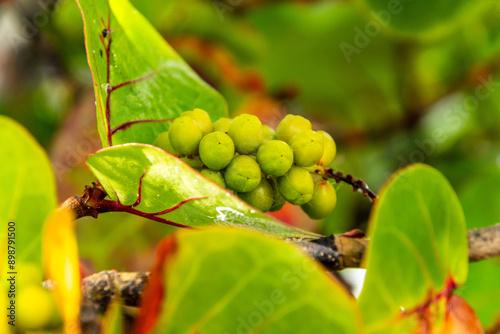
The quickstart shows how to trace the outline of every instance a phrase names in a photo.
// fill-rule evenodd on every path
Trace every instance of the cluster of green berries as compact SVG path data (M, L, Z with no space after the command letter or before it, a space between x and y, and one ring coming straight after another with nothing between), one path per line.
M325 218L334 208L336 203L336 194L332 184L314 173L318 165L327 166L333 162L336 154L336 146L332 137L324 131L312 131L311 122L301 116L287 115L279 124L275 130L261 123L258 117L248 114L241 114L233 119L221 118L212 123L209 116L204 110L196 109L185 112L174 120L167 132L161 133L155 141L154 145L177 157L209 179L224 188L232 190L244 201L263 212L279 210L287 201L295 205L299 205L313 219Z

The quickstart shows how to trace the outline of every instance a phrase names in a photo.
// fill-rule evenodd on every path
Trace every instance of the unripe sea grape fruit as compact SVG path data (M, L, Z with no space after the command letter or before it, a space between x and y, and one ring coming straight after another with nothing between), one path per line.
M304 167L308 167L312 166L318 162L321 158L323 154L324 150L323 136L312 130L308 130L300 133L296 135L290 139L289 144L293 151L294 161L298 166Z
M285 204L286 202L285 198L282 196L279 190L277 185L277 181L274 179L270 179L269 182L271 185L273 189L273 203L271 207L268 211L273 212L280 210Z
M222 117L213 123L213 131L228 132L230 126L232 121L231 119L224 117Z
M263 143L273 140L276 138L275 131L274 129L267 125L263 125L262 127L263 139Z
M278 188L281 194L286 200L292 204L297 205L301 205L307 203L312 197L314 189L314 183L312 178L310 174L303 167L292 166L288 172L284 175L278 178Z
M284 175L290 168L292 166L294 158L292 150L288 144L283 141L279 140L272 140L260 146L257 152L257 161L260 166L262 171L267 175L277 177Z
M209 169L216 170L220 170L226 167L232 161L235 151L235 147L231 138L226 133L217 131L205 135L200 142L199 149L200 158Z
M312 130L312 126L310 121L301 116L288 114L284 117L282 121L278 125L276 131L276 139L284 141L288 143L291 138L297 134L307 130Z
M219 185L220 187L225 188L226 186L225 182L223 177L219 171L212 170L210 169L204 169L199 173L205 177L210 180Z
M205 166L198 155L193 155L191 156L184 156L179 158L179 159L192 168L196 170L200 170Z
M323 136L324 148L324 152L321 158L318 163L320 165L325 166L329 166L333 161L336 155L336 145L334 140L331 136L331 135L324 131L321 130L316 132L320 134Z
M179 154L178 152L174 150L170 143L168 130L160 134L153 143L153 145L160 148L168 153L172 155L178 156Z
M262 124L257 116L246 114L241 114L233 119L229 128L228 134L232 139L235 145L236 151L241 154L250 154L255 153L261 144L263 139L262 130Z
M210 117L206 111L198 108L193 109L195 110L185 112L180 116L190 116L200 128L203 136L213 131L212 123Z
M337 199L336 192L332 184L327 180L322 179L316 182L313 195L310 201L300 206L305 211L309 217L313 219L322 219L328 216L332 212L336 205Z
M250 205L263 212L267 212L271 207L273 203L274 197L273 189L269 183L266 179L262 179L260 183L256 188L249 192L243 193L239 193L238 196L243 200Z
M202 132L200 128L193 119L189 116L182 116L175 119L171 125L169 129L169 140L171 145L173 149L181 154L194 154L197 150L200 142L202 138Z
M244 155L240 155L235 157L227 167L225 171L225 177L226 185L237 192L247 192L251 191L257 187L260 183L261 179L261 171L258 164L255 160L248 156Z

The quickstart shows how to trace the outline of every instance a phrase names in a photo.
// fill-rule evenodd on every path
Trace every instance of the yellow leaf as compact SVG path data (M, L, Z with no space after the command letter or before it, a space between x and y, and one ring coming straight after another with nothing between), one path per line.
M58 209L48 218L44 225L42 243L42 254L45 273L47 278L51 280L54 284L53 292L58 306L64 321L64 333L69 334L80 333L78 322L81 298L79 262L77 242L75 232L75 222L73 214L69 209Z

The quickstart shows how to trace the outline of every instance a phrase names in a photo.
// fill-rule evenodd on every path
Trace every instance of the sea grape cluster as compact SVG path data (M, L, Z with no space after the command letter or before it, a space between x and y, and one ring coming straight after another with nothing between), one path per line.
M310 121L298 115L287 115L279 124L275 130L268 126L262 124L258 117L248 114L240 114L233 119L221 118L212 123L208 113L200 109L185 112L171 123L169 131L160 134L155 141L154 145L179 158L207 178L220 186L231 190L244 201L263 212L279 210L287 201L295 205L299 205L312 219L322 219L331 213L336 203L336 192L331 183L314 173L318 166L329 166L336 156L336 146L332 137L324 131L313 131Z

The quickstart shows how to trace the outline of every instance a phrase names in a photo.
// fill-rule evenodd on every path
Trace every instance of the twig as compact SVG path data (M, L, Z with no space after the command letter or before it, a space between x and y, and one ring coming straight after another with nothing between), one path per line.
M373 201L376 200L377 196L373 191L369 189L368 185L360 179L355 179L351 174L344 175L342 171L335 172L332 168L324 168L316 170L317 173L322 175L326 178L334 179L338 183L343 182L348 184L352 186L354 191L359 191L365 196L369 198Z
M486 259L500 255L500 223L495 225L483 228L471 230L468 231L469 249L469 261L474 262Z

